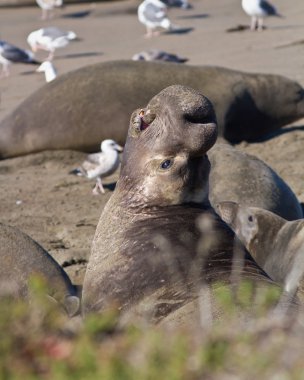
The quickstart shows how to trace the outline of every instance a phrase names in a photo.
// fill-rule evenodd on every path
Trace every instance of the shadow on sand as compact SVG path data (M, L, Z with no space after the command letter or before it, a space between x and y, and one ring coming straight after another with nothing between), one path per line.
M76 53L63 55L57 56L54 58L57 60L62 59L66 59L83 58L97 56L101 56L105 53L99 52L85 52L83 53Z
M172 30L169 30L162 33L164 34L186 34L194 30L194 28L193 27L190 27L186 28L180 28Z
M300 131L304 132L304 126L294 126L290 127L285 127L275 131L269 133L263 136L256 141L254 142L258 143L267 141L284 134L296 131Z
M76 12L64 14L60 17L65 18L83 18L87 17L91 15L93 11L91 10L86 10L82 11Z
M176 17L179 19L201 19L210 17L210 15L208 14L193 14L191 15L184 15Z

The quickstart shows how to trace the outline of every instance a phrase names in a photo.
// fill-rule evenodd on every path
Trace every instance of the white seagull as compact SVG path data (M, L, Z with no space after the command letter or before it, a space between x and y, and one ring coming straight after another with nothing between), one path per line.
M256 30L256 29L260 31L263 30L263 22L265 17L272 16L282 17L277 11L275 7L271 4L265 0L242 0L242 7L246 14L247 13L250 17L251 15L251 30Z
M179 63L183 63L189 61L187 60L189 59L180 57L177 55L160 50L156 49L148 49L150 50L143 51L134 55L133 54L132 60L139 61L139 60L150 61L161 61Z
M101 142L101 152L97 153L89 154L81 165L81 166L71 171L70 174L74 174L87 177L89 179L96 179L96 184L93 190L93 195L98 195L100 190L101 193L105 193L102 183L101 179L110 175L114 173L117 169L120 163L119 154L123 149L120 145L118 145L114 140L108 139Z
M1 76L9 76L10 72L9 67L12 63L38 64L41 62L36 61L32 52L25 50L19 48L7 42L0 40L0 62L2 65L2 71Z
M63 6L63 1L61 0L36 0L36 1L38 5L42 10L42 14L41 19L44 20L50 19L54 16L53 15L54 8Z
M150 37L157 34L156 29L159 27L169 30L172 29L172 25L171 21L167 18L167 7L162 1L158 0L145 0L138 6L138 18L140 22L146 26L147 32L146 37Z
M46 60L50 61L53 59L56 48L62 48L68 45L70 41L77 38L76 34L72 31L65 31L60 29L56 27L49 27L45 28L42 28L34 31L29 34L27 38L27 42L31 47L32 51L35 52L40 49L41 50L49 51L49 55Z
M51 61L44 61L37 69L36 71L39 72L44 72L45 74L45 78L46 82L50 82L56 78L57 77L57 73L55 68Z

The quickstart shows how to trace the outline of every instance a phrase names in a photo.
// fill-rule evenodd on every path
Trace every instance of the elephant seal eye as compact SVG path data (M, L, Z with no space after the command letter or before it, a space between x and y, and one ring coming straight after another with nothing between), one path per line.
M249 223L250 222L253 222L253 217L251 214L248 218Z
M160 168L164 170L165 170L169 169L172 165L173 164L173 160L169 159L168 159L164 161L160 164Z

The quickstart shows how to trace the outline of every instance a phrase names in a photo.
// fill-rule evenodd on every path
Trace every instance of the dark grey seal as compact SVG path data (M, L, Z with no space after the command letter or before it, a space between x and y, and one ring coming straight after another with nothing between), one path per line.
M76 295L76 291L69 278L65 272L55 260L36 242L17 228L0 223L0 296L11 296L17 298L29 298L29 281L31 276L38 275L46 282L47 295L58 302L65 310L69 316L75 315L79 309L80 303L79 299Z
M295 287L300 287L303 292L304 286L304 220L288 221L271 212L259 208L240 205L234 202L222 202L218 204L218 209L221 216L233 229L239 238L245 245L258 264L277 282L283 284L288 291L294 290Z
M119 178L114 192L105 207L98 223L83 286L83 314L102 311L114 305L120 309L122 321L143 317L154 323L172 322L181 323L195 318L201 303L204 317L208 314L208 296L202 291L204 283L211 294L212 317L217 317L221 313L212 294L214 284L220 282L225 289L232 282L231 277L237 272L241 279L246 279L261 287L273 284L242 246L238 247L238 258L233 261L235 242L233 231L219 217L211 207L208 198L208 178L210 166L206 153L215 142L217 133L215 114L211 102L197 91L183 86L175 85L164 89L150 101L146 108L135 111L132 115Z
M209 194L209 198L212 205L215 209L218 203L224 201L232 201L244 206L252 206L262 208L270 211L288 220L295 220L303 217L302 208L297 198L291 189L279 175L261 160L254 156L243 152L227 144L216 143L208 153L208 155L211 165L211 170L209 180L210 185Z
M304 91L298 83L278 75L251 74L218 67L198 66L187 66L170 63L123 61L112 61L89 66L66 74L47 84L30 96L7 117L0 123L0 157L5 158L48 149L73 149L85 151L97 151L100 141L111 138L121 144L125 142L130 114L138 107L146 105L151 98L167 86L178 84L188 86L203 92L214 104L218 122L219 134L229 141L235 143L245 140L253 141L283 126L304 116Z

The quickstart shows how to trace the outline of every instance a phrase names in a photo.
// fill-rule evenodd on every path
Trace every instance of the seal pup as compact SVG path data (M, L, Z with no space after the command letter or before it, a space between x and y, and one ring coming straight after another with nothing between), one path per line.
M264 17L273 16L282 17L277 11L275 7L272 4L265 0L242 0L242 7L245 13L251 16L251 29L252 31L256 30L261 31L263 30Z
M101 193L105 193L104 187L103 187L101 179L106 177L112 174L116 171L120 164L119 153L123 151L123 148L114 141L110 139L108 139L101 142L101 152L88 155L82 164L77 168L71 171L70 174L74 174L87 177L88 179L92 179L96 178L96 184L93 190L93 195L98 195L100 190Z
M253 141L283 126L304 116L304 91L299 84L281 76L273 75L251 74L218 67L180 65L169 63L134 61L105 62L89 66L62 75L54 81L44 86L24 100L17 108L0 123L0 158L16 156L44 150L67 149L95 152L99 149L99 141L110 138L123 145L126 138L130 114L139 106L147 104L152 97L166 87L178 83L201 91L211 100L215 107L220 135L230 142Z
M178 323L193 318L197 308L198 290L204 281L211 287L215 282L229 283L232 272L239 271L241 278L251 280L260 286L270 286L272 282L243 248L239 246L241 259L233 263L234 233L218 216L211 207L208 198L208 178L210 166L206 153L215 142L217 135L216 117L211 102L198 92L185 86L174 85L165 89L153 98L145 108L137 110L132 114L119 177L115 190L105 207L98 223L84 280L82 298L82 310L84 315L93 312L100 312L115 304L121 312L123 322L142 316L152 323L165 322L173 314L175 320L180 311L183 316ZM202 234L203 228L198 228L198 223L210 225L208 233ZM204 304L206 294L200 294L200 301ZM218 316L219 311L215 307L211 316Z
M257 263L277 282L284 285L289 292L294 286L300 286L303 292L304 286L304 219L298 220L288 221L269 211L260 208L247 206L228 201L218 203L218 211L224 221L230 225L238 237L244 244ZM299 274L295 275L298 270ZM297 277L297 280L293 277Z
M216 209L216 205L222 201L232 201L245 206L252 206L262 208L270 211L288 220L295 220L303 217L302 208L297 198L291 189L283 179L273 170L261 160L254 156L240 151L230 145L217 142L208 153L208 155L211 165L211 169L209 179L209 198L212 206Z
M46 283L47 295L58 302L65 310L69 316L75 315L79 311L80 302L75 289L66 273L47 251L42 248L39 244L17 228L0 223L0 296L10 296L16 298L29 298L29 281L32 276L36 275L41 276Z

